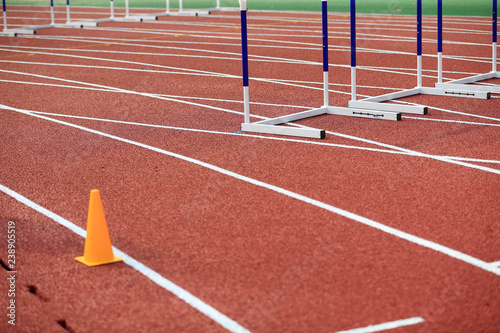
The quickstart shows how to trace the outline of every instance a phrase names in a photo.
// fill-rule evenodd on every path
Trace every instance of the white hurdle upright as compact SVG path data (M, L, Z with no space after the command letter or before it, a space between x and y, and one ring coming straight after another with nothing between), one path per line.
M464 90L452 87L441 88L431 87L424 87L422 84L422 0L417 0L417 85L415 88L373 97L366 98L361 100L356 100L356 95L353 94L352 99L349 103L350 107L372 110L385 111L399 111L404 113L421 114L427 114L428 107L419 105L407 105L384 103L382 102L390 101L405 97L422 94L423 95L449 96L471 98L486 99L490 99L490 93L477 90ZM442 39L442 22L438 21L438 39ZM442 66L438 65L438 77L442 77ZM355 5L355 0L350 0L351 6L351 16ZM438 0L438 12L442 7L442 0ZM438 62L443 58L438 53ZM356 39L355 33L350 39ZM352 67L355 72L355 64Z
M360 109L356 109L345 107L337 107L329 106L329 80L328 75L329 71L328 52L328 21L327 0L322 0L322 18L323 40L323 91L324 105L320 108L301 112L271 119L250 123L249 83L248 62L247 21L247 4L246 0L240 0L242 53L243 73L244 111L244 122L241 126L242 131L249 132L272 134L301 137L323 139L325 136L325 130L321 129L286 126L277 126L279 125L307 118L326 114L358 117L375 119L400 120L402 115L398 112L390 112L380 111L374 112Z
M500 78L500 73L497 69L497 0L493 0L492 17L492 71L488 73L482 74L477 75L469 77L450 81L443 83L441 79L435 86L444 89L449 88L456 89L471 90L475 90L493 93L500 94L500 87L472 85L467 85L470 83L475 83L484 80L496 78ZM440 41L442 49L442 38ZM437 15L442 16L442 13Z

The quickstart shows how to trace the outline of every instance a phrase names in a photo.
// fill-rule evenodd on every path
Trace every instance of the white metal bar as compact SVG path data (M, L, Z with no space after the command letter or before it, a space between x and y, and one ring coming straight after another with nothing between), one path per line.
M442 52L438 52L438 83L442 83L443 81L443 57Z
M179 13L182 13L183 11L183 1L181 0L179 0Z
M54 25L55 23L54 7L52 4L51 9L51 24Z
M383 103L384 102L393 100L405 97L416 95L421 93L421 88L417 88L405 90L373 97L372 97L357 101L349 101L349 107L363 109L380 111L397 112L416 114L427 114L428 109L426 106L416 105L417 106L410 105L406 105Z
M328 107L328 114L334 115L349 116L361 118L365 118L385 120L392 120L397 121L401 120L401 113L397 112L374 110L359 109L347 107Z
M324 93L324 105L325 107L329 105L329 73L330 72L327 71L323 72L324 85L323 89Z
M66 6L67 11L66 9L67 15L67 22L68 24L71 23L70 16L70 6L68 3Z
M419 55L417 57L417 87L422 87L422 57L423 56Z
M352 101L356 101L357 97L356 87L357 85L356 80L356 66L352 66L351 69L351 99Z
M8 29L7 24L7 16L6 11L3 11L4 28L4 30L7 30Z
M489 72L491 73L486 73L473 76L454 80L449 81L443 84L449 84L453 83L458 84L463 84L472 83L493 78L496 78L496 73L493 73Z
M114 1L112 0L110 0L110 11L111 13L110 18L113 19L115 18L114 11Z
M249 94L249 89L248 85L243 87L244 91L244 122L248 124L249 122L250 124L250 113Z
M318 139L323 139L325 136L325 130L316 129L310 128L300 128L285 126L266 125L251 123L253 124L248 124L244 123L242 126L242 131L246 132L250 132L268 134L290 136L309 138Z
M420 87L420 94L428 95L443 96L451 96L467 98L484 99L490 99L490 92L481 91L473 90L467 90L459 89L451 89L447 87L444 89L440 88L424 87Z
M125 17L127 17L128 19L129 15L129 0L126 0L125 4L126 8L126 13Z
M320 115L328 113L328 107L324 107L322 108L314 109L300 112L283 116L265 120L254 123L256 124L277 125L291 122L303 119Z
M488 93L488 92L496 94L500 94L500 86L486 86L476 85L458 84L445 82L447 83L437 84L436 83L436 88L445 89L452 91L454 90L457 91L475 92ZM495 76L491 77L494 78Z
M495 41L492 46L493 50L492 51L492 71L495 72L497 71L497 44Z

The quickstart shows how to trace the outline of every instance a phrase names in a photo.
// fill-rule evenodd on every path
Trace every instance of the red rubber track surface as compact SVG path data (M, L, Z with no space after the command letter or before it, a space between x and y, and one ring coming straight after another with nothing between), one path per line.
M498 94L488 100L416 95L398 101L430 106L428 115L403 115L402 121L395 122L328 115L299 121L303 125L327 130L324 141L238 133L243 120L239 12L218 12L206 17L162 17L156 22L100 24L97 28L39 30L35 36L0 37L0 184L85 229L90 189L100 189L113 245L253 332L335 332L416 317L425 320L418 324L397 328L393 332L497 332L500 324L500 280L498 267L490 271L359 222L355 217L342 215L255 184L164 153L171 152L286 190L459 252L494 266L500 259L500 122ZM16 326L9 325L3 314L1 331L48 332L71 332L225 332L220 325L124 263L89 268L73 259L83 254L84 238L0 191L0 235L6 235L8 221L16 222ZM321 106L321 16L317 13L249 12L250 89L251 111L254 116L273 117ZM415 17L358 15L358 93L361 99L416 86ZM491 23L486 17L445 17L444 81L491 71ZM350 98L349 17L330 14L330 104L345 106ZM424 18L424 87L436 83L436 19ZM9 25L45 24L48 16L42 7L13 7ZM103 18L108 14L105 9L73 8L73 19ZM0 295L7 300L9 272L1 268ZM7 264L7 238L2 236L0 259ZM56 16L61 23L66 15L61 10ZM496 78L483 83L500 84Z

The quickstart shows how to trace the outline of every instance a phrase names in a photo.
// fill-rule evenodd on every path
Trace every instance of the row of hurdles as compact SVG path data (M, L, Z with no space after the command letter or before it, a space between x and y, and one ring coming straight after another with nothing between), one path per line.
M70 0L67 0L67 22L63 24L54 24L54 0L50 0L51 10L51 24L42 26L20 27L11 29L7 28L6 2L3 0L4 29L1 35L8 36L16 36L20 34L35 34L37 29L62 27L73 28L81 28L85 26L96 26L101 22L120 21L139 22L151 20L157 20L159 16L194 15L209 15L211 11L230 10L239 10L241 17L241 37L244 115L244 121L241 125L242 132L251 132L321 139L325 137L325 130L306 127L291 123L298 120L325 114L339 115L374 119L401 120L401 113L421 114L425 115L428 111L428 106L385 103L405 97L419 94L484 99L489 99L491 94L500 94L500 87L492 85L470 85L473 83L492 78L500 78L500 74L497 70L497 0L492 0L492 72L450 81L443 83L443 0L437 0L437 20L438 38L437 42L438 54L438 79L434 87L424 87L422 83L422 30L423 26L422 13L422 0L416 0L417 38L417 84L415 88L358 100L356 90L356 70L357 66L356 49L356 0L350 0L351 82L351 98L347 107L329 106L329 65L328 18L328 0L321 0L322 7L323 59L323 105L319 108L275 118L263 120L252 123L251 119L249 95L249 81L247 15L248 8L246 0L239 0L240 7L220 7L220 0L217 0L216 7L206 10L195 10L183 11L182 0L179 0L179 11L170 11L169 0L166 0L166 11L158 14L141 15L131 16L129 12L129 0L125 0L126 13L124 17L115 17L114 12L113 0L110 0L111 14L109 18L97 20L72 22L70 16ZM285 124L290 126L279 126Z
M470 98L489 99L492 93L500 94L500 86L468 85L472 83L493 78L500 78L500 74L497 70L497 0L492 0L493 5L492 16L492 72L451 81L443 82L443 19L442 0L437 0L438 50L438 81L434 87L423 87L422 82L422 0L417 0L417 84L415 88L358 100L356 92L356 0L350 0L351 78L351 98L347 107L329 106L329 100L328 15L327 0L322 0L323 60L323 91L324 99L322 107L280 117L258 121L251 124L249 93L248 53L247 32L247 0L240 0L243 74L244 116L244 122L241 126L242 132L250 132L321 139L325 137L325 130L299 126L291 122L324 114L340 115L376 119L401 120L401 113L422 114L427 114L429 107L420 105L409 105L390 103L383 103L405 97L419 94ZM279 126L284 124L292 126Z
M54 0L50 0L50 12L51 22L50 24L9 28L7 24L7 9L6 0L3 0L3 14L4 28L0 35L5 36L15 37L19 34L35 34L37 30L49 28L82 28L86 26L90 26L95 27L104 22L137 22L157 20L160 16L190 16L209 15L211 12L218 11L239 10L237 7L221 7L220 0L216 0L216 6L212 8L200 9L184 10L183 0L179 0L178 6L178 10L171 10L170 0L166 0L166 10L163 12L144 15L130 15L130 9L129 0L125 0L125 16L118 18L115 14L114 0L110 0L110 15L108 18L80 21L71 21L71 9L70 0L66 0L66 17L67 19L65 23L55 23L55 11Z

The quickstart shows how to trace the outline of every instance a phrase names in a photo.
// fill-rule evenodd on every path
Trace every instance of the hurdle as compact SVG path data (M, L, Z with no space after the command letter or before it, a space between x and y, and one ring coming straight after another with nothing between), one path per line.
M7 29L7 20L6 1L4 0L3 1L4 30L1 35L8 36L16 36L19 34L36 34L37 30L49 28L81 28L85 26L90 26L95 27L101 22L107 22L112 21L113 15L113 0L110 1L111 11L111 18L107 19L102 19L82 21L71 21L70 0L66 0L66 15L67 21L64 23L56 23L55 20L54 1L50 0L50 15L51 23L44 25L30 26L19 28L15 28Z
M405 97L416 95L452 96L457 97L485 99L490 99L490 93L476 90L465 90L449 87L445 88L425 87L422 84L422 6L422 0L417 0L417 87L401 91L363 99L357 101L355 92L352 94L351 101L349 101L349 107L371 110L386 111L400 111L404 113L419 114L427 114L428 110L428 106L414 105L403 105L399 104L383 103ZM439 19L438 14L438 40L442 40L442 23ZM353 80L355 80L356 63L351 65L353 73ZM438 77L442 77L442 66L438 66ZM355 7L355 0L350 0L352 12ZM438 11L442 9L442 0L438 0ZM356 38L355 32L351 36L351 40ZM438 55L438 61L443 58Z
M4 28L2 32L0 32L0 36L4 36L15 37L17 36L17 32L11 31L9 31L7 23L6 3L6 0L3 0L3 16Z
M208 8L207 10L211 12L214 11L237 11L241 9L238 7L221 7L220 2L220 0L216 0L216 6L212 8Z
M114 17L113 21L118 22L141 22L145 20L157 20L157 16L153 15L130 15L129 2L129 0L125 0L125 16L123 17Z
M242 58L244 109L244 123L240 125L243 132L249 132L290 136L321 139L325 138L325 129L320 129L285 126L277 126L283 124L287 124L294 121L325 114L349 116L375 119L400 120L402 115L398 112L389 112L381 111L373 112L361 109L357 109L346 107L337 107L329 106L329 85L328 32L328 17L327 0L322 0L323 61L323 106L319 108L275 118L251 123L250 105L249 98L249 77L248 54L247 13L247 4L246 0L240 0L241 24ZM352 49L353 54L356 49Z
M448 88L468 90L475 90L488 92L498 94L500 94L500 87L472 85L467 85L470 83L474 83L489 79L500 78L500 73L497 69L497 0L492 1L493 6L492 11L492 72L487 73L450 81L442 83L442 76L435 85L436 87L444 89ZM442 52L442 38L440 41L440 47ZM437 14L442 17L442 12ZM441 67L442 65L442 59L441 61Z
M70 0L66 0L66 13L67 21L64 23L60 24L56 24L54 21L54 15L53 8L54 8L53 4L53 0L51 0L51 7L52 23L53 27L60 28L83 28L84 26L88 26L95 27L99 25L96 21L79 21L73 22L71 21L70 4Z
M30 26L19 28L12 28L8 29L7 26L7 17L5 0L3 0L4 28L3 33L9 36L16 36L19 34L36 34L36 31L40 29L51 28L53 28L55 24L54 19L54 9L53 0L50 0L51 9L50 14L51 12L51 23L46 25Z
M152 14L137 16L129 16L128 5L128 0L126 0L126 17L118 20L121 21L131 21L139 19L144 20L156 20L160 17L165 16L192 16L209 15L211 11L207 10L189 10L185 11L183 8L183 0L179 0L179 7L178 11L171 11L170 0L166 0L166 8L165 12L156 13ZM127 18L128 15L128 20Z

